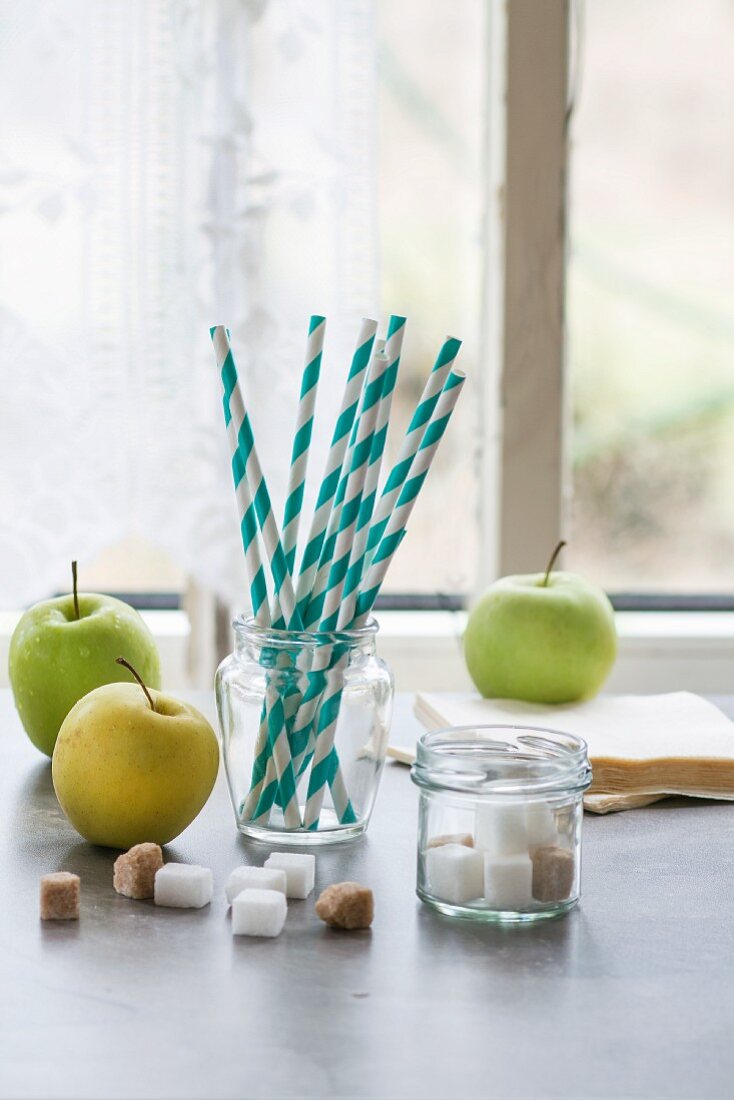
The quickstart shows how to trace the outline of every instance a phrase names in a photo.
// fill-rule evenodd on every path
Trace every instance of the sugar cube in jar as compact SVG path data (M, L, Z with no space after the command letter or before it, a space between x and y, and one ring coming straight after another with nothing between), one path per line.
M420 739L411 776L419 791L418 866L417 895L428 905L452 916L503 922L530 922L564 913L580 900L580 854L583 793L592 781L585 742L574 734L517 726L486 726L449 729L426 734Z

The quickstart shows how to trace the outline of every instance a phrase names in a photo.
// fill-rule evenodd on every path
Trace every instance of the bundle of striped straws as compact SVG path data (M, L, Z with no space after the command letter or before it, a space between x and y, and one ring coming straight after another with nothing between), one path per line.
M282 525L278 525L259 458L227 328L219 326L210 330L223 389L223 407L254 619L258 625L276 631L337 635L332 644L315 647L309 667L300 671L303 690L282 691L277 674L268 678L257 738L249 790L240 808L242 820L267 827L273 807L279 807L286 830L318 830L327 786L341 826L357 820L345 786L335 741L348 647L338 644L338 633L365 626L457 400L466 376L454 366L461 342L451 337L444 342L404 436L395 464L381 485L380 475L405 330L405 318L391 315L385 340L377 340L377 322L364 318L348 374L308 534L299 549L298 540L325 332L325 317L313 316L310 320ZM271 667L300 660L297 646L290 658L286 646L271 662ZM298 785L304 791L305 805L299 806Z

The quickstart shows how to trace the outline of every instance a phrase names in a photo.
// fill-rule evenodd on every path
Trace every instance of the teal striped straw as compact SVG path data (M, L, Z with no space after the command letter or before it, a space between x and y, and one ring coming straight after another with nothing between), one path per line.
M221 325L211 333L226 394L229 385L229 405L234 433L237 441L238 462L244 468L239 477L239 484L245 483L254 505L254 511L268 557L276 595L286 596L283 601L284 611L290 622L295 614L295 597L287 570L284 554L267 488L257 454L253 433L239 385L234 357L228 333ZM284 723L279 731L274 722L269 724L269 747L280 786L283 790L284 812L288 828L301 828L300 813L291 792L295 790L296 784L292 761Z
M345 454L359 406L364 380L368 367L378 323L371 319L362 319L357 346L346 381L340 410L337 418L309 533L301 561L297 587L297 597L299 610L303 615L307 608L336 492L340 481Z
M232 416L231 405L233 393L238 384L236 370L229 342L224 330L220 328L212 328L210 332L213 342L222 384L224 418L230 447L232 472L240 520L240 528L245 556L246 570L250 580L250 592L253 616L257 622L266 627L271 623L266 580L258 540L258 527L254 504L245 475L245 463L240 453L238 439L238 426Z
M368 470L373 461L372 444L384 401L391 395L385 392L386 386L394 387L394 377L390 376L391 361L386 354L375 358L369 384L365 389L358 434L348 475L332 561L325 590L319 629L327 632L334 631L338 624L345 578L348 570ZM318 723L309 779L304 821L305 829L317 829L326 786L330 786L338 819L343 825L356 821L356 816L347 794L334 745L341 690L342 672L346 658L340 655L336 669L327 674L325 695L320 701ZM333 658L331 647L324 647L316 654L327 669L331 666Z
M389 396L391 396L397 369L396 362L391 363L378 341L365 382L358 415L354 423L325 536L322 545L318 566L312 584L311 596L304 615L304 624L309 624L307 628L315 627L322 617L322 611L335 549L348 482L352 469L366 468L378 459L381 449L374 450L374 426L368 440L360 430L361 418L375 406L375 418L379 414L385 386L389 386ZM384 433L381 444L384 448Z
M292 448L282 532L282 540L288 573L293 576L298 535L312 433L316 398L321 367L325 328L325 318L319 315L310 317L305 358ZM268 751L273 732L272 719L264 702L254 755L255 759L249 797L243 805L243 811L257 803L263 783L273 782L272 758ZM276 595L272 613L274 625L281 630L286 627L278 595ZM291 664L291 656L285 651L276 656L276 668L281 672ZM284 700L284 712L287 704Z
M282 539L288 572L293 577L297 542L313 428L316 397L321 367L325 330L325 317L315 315L310 318L308 333L306 358L302 378L296 426L294 434L283 524Z
M438 355L406 432L396 461L387 479L376 507L368 538L365 564L371 559L372 553L381 539L415 455L421 444L426 427L433 413L461 346L461 341L452 337L447 337Z
M382 398L377 420L370 459L366 474L364 490L350 558L349 570L345 578L342 601L346 608L346 617L351 621L356 603L358 586L362 573L362 567L377 496L381 468L386 442L393 397L396 384L405 329L405 318L391 315L385 349L385 354L388 360Z
M452 414L465 380L465 373L454 368L450 373L429 421L395 505L362 583L356 607L354 627L363 626L372 607L393 557L402 538L419 493Z

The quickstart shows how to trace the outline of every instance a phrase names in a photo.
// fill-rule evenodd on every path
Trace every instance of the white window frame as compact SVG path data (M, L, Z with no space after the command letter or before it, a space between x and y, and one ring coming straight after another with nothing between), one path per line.
M482 482L480 588L503 573L537 571L562 535L567 505L566 425L568 421L564 379L565 333L564 316L569 99L569 0L488 0L486 169L487 181L484 239L485 259L482 330L485 359L484 426Z

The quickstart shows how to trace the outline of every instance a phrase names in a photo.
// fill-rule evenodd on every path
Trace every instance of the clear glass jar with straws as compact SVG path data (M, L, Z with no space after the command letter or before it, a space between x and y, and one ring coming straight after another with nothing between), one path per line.
M225 761L238 827L250 834L290 843L342 839L360 834L369 820L386 747L392 690L390 674L374 653L375 626L369 617L393 556L405 536L407 523L465 381L464 373L454 367L461 342L451 337L444 342L401 443L396 462L383 482L380 476L406 321L391 315L384 340L376 340L377 322L364 319L346 381L308 534L299 548L298 541L326 320L316 315L310 320L282 523L279 527L260 462L227 328L220 326L210 330L223 388L223 405L253 616L235 621L236 648L217 673L217 698Z
M375 800L387 746L393 697L393 679L387 666L374 652L377 626L373 619L358 629L330 633L279 631L261 627L252 619L235 619L235 648L216 673L216 695L226 773L238 828L246 835L273 843L280 839L287 843L339 841L357 836L366 828ZM274 730L281 741L271 741Z

